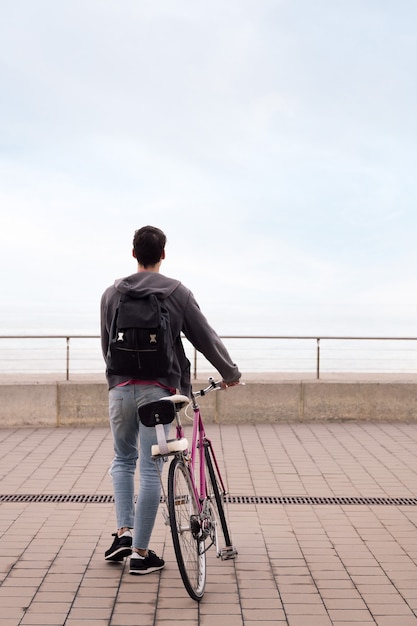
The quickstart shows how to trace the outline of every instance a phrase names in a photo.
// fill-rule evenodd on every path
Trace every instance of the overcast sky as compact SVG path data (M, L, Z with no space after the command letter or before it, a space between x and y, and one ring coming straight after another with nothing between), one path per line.
M134 230L147 223L163 228L169 238L163 273L179 278L191 288L208 318L220 333L267 334L417 335L416 249L417 233L417 2L411 0L188 0L2 0L0 29L0 259L2 275L2 329L74 330L97 331L100 294L116 278L136 271L130 248Z

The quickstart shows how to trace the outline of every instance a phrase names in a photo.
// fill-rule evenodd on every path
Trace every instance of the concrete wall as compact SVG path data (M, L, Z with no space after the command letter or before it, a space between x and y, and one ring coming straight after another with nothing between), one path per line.
M249 382L245 385L229 389L225 392L214 392L200 401L206 420L222 423L250 423L257 422L351 420L417 421L417 382L388 382L341 382L312 380L308 381ZM0 427L19 426L59 426L102 425L108 423L107 388L104 383L84 382L51 382L35 384L0 384ZM204 381L195 383L196 389L206 385Z

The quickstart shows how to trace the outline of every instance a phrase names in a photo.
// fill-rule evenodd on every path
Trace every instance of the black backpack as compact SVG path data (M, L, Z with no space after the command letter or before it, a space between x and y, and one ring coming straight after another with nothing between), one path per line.
M174 351L172 335L168 310L154 294L144 297L134 298L123 293L111 324L107 357L107 370L109 374L127 376L137 379L152 380L166 377L170 372L174 356Z

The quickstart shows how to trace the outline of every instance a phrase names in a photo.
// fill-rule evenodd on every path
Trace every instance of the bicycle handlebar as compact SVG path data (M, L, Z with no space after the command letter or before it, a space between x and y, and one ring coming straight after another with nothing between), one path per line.
M222 388L222 382L220 381L214 381L214 379L209 377L209 381L210 385L205 388L195 392L192 392L193 398L202 397L211 391Z
M205 388L195 392L192 392L192 396L195 398L202 397L204 396L211 391L216 390L221 390L227 388L227 383L225 387L225 383L221 380L216 382L213 378L209 378L209 382L210 384ZM237 384L245 384L240 382Z

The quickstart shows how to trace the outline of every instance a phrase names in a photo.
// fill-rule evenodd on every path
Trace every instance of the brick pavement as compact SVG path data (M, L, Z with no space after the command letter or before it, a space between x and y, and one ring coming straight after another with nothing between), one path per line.
M240 496L240 501L229 505L232 533L240 554L235 561L220 562L210 553L206 593L200 605L191 600L182 586L168 530L159 514L151 547L167 560L164 571L143 577L130 576L125 565L105 563L103 556L115 527L112 502L1 502L0 512L0 626L152 626L165 624L187 626L254 626L275 624L283 626L417 626L417 499L417 453L417 424L393 423L346 423L211 425L207 426L216 450L223 450L224 468L231 495ZM106 427L63 429L34 428L0 429L0 494L112 494L111 480L107 472L112 455L110 434ZM368 504L368 498L404 498L410 504ZM302 496L327 499L328 504L303 502ZM299 498L293 504L282 503L291 496Z

